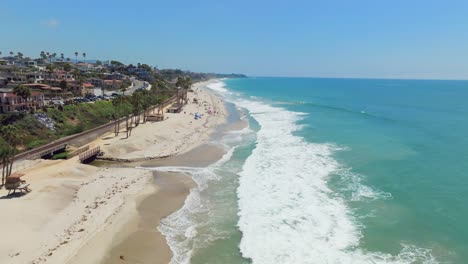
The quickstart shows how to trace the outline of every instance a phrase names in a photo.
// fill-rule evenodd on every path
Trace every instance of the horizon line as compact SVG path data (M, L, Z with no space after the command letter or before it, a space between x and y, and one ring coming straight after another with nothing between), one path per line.
M425 81L468 81L468 76L467 79L452 79L446 78L448 79L440 78L422 78L414 77L416 78L408 77L409 78L401 77L331 77L309 76L261 76L249 75L245 74L247 77L252 78L301 78L322 79L341 79L372 80L404 80Z

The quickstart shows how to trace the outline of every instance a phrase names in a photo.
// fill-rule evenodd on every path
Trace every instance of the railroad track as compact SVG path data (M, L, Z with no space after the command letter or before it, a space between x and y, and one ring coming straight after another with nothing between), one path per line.
M73 135L62 138L49 143L27 151L17 154L14 159L16 161L24 159L36 159L53 152L66 147L71 142L78 139L87 137L92 134L100 131L103 132L110 128L114 126L115 122L119 122L120 123L125 121L127 117L124 117L119 119L86 131ZM174 95L160 104L164 107L163 108L174 101L177 97ZM160 106L161 105L153 106L153 109ZM141 111L140 115L143 113Z

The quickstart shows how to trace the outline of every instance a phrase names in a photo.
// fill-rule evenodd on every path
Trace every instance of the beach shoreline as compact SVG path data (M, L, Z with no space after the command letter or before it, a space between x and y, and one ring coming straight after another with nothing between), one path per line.
M0 232L11 239L0 242L0 263L84 263L100 263L118 242L123 240L131 234L129 226L138 227L139 208L149 196L159 195L161 200L165 200L164 192L157 183L163 178L154 177L151 171L135 168L101 167L80 164L76 157L69 160L59 161L42 160L33 166L23 171L27 175L23 178L31 184L32 192L23 196L6 197L5 189L0 191L0 210L10 213L4 217ZM162 122L141 124L133 130L131 138L125 139L123 133L117 136L109 133L90 143L90 147L100 146L106 157L121 159L136 159L160 157L171 157L185 153L206 142L215 129L226 121L227 111L222 99L204 87L212 81L193 84L194 93L189 93L189 102L179 114L167 114L167 119ZM193 183L188 177L182 177L186 180L171 181L166 179L165 186L176 185L176 202L172 203L160 216L161 218L179 209L183 204ZM171 254L167 251L161 258L164 264L170 261ZM201 119L195 121L193 117L196 112L202 115ZM198 103L192 101L196 96Z

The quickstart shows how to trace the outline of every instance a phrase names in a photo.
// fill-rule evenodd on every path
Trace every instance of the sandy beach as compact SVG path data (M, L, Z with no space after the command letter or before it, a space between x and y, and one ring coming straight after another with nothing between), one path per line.
M0 190L0 209L2 213L2 222L0 229L3 238L0 242L0 263L120 263L131 263L131 259L138 255L144 259L151 259L157 256L159 263L168 263L172 255L163 237L156 228L160 220L181 207L193 183L190 178L179 175L162 174L154 175L151 171L134 168L94 166L80 164L77 157L67 160L41 160L34 165L22 171L26 175L22 178L29 183L32 191L25 195L6 196L6 190ZM132 131L132 136L125 140L125 131L116 136L112 133L105 134L95 141L88 144L92 147L99 145L104 152L104 157L113 159L144 160L183 154L207 141L216 127L225 122L227 114L223 101L208 90L203 88L207 82L192 85L194 92L189 94L189 102L179 114L165 114L166 120L160 122L141 124ZM145 255L152 250L145 250L143 245L133 241L149 241L158 248L152 255ZM194 113L202 114L202 119L194 120ZM119 249L119 245L126 245L127 251L123 252ZM192 103L195 97L199 103Z

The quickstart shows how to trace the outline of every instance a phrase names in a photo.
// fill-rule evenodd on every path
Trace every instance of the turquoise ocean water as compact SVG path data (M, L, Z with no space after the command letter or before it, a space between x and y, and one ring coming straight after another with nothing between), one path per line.
M209 86L229 102L228 107L241 109L249 123L249 128L224 134L220 142L228 152L220 161L207 168L168 168L190 174L200 186L192 191L183 208L163 221L159 228L167 237L174 254L173 263L468 263L468 81L456 81L284 78L250 78L226 80Z

